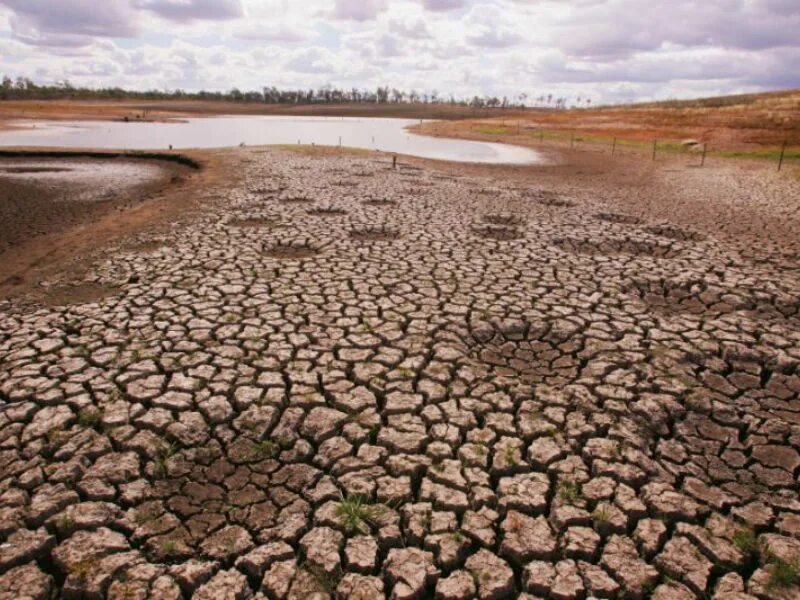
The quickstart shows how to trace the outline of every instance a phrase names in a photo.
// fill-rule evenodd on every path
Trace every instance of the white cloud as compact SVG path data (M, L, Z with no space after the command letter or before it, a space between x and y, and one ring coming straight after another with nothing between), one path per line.
M641 0L340 0L0 0L0 69L11 76L27 76L47 82L70 78L75 84L198 89L258 89L264 85L303 88L326 85L363 88L383 85L428 93L435 89L442 95L469 96L479 94L514 97L523 92L534 98L542 94L592 97L594 102L744 91L800 85L800 37L800 3L796 0L686 0L658 3Z

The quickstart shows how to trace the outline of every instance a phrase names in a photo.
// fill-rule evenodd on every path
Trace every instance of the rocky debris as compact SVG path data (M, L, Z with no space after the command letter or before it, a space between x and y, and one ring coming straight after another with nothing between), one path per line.
M658 218L572 187L568 199L559 191L463 174L451 177L419 167L383 172L376 157L314 156L242 148L230 156L242 182L211 181L199 211L170 229L168 250L107 252L87 272L87 285L117 287L119 293L100 302L47 307L9 300L0 312L0 596L115 598L522 598L654 598L777 599L797 596L795 560L800 553L800 332L800 263L770 244L706 235ZM768 208L743 185L739 201Z

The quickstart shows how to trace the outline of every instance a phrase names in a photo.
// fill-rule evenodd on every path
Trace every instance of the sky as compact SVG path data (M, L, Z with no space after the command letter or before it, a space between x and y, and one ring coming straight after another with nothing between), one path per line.
M800 0L0 0L0 73L28 77L41 84L69 80L73 85L118 86L133 89L246 90L272 86L295 89L326 86L363 89L384 86L448 97L497 96L516 101L525 93L528 103L545 94L599 104L716 95L800 87Z

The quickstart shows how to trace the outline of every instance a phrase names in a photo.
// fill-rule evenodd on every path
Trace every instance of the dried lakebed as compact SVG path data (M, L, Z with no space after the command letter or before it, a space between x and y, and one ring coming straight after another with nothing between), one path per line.
M108 288L108 296L94 303L32 310L10 303L0 315L1 474L0 597L171 598L549 598L796 599L800 549L800 283L797 270L762 256L756 264L727 243L669 225L630 218L599 202L419 169L390 170L374 160L344 157L314 158L270 151L243 151L243 185L209 187L202 210L190 224L137 240L145 250L110 253L80 284Z

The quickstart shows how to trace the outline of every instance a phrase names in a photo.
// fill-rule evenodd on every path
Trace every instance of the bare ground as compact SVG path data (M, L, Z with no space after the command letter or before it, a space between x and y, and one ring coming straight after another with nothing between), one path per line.
M131 223L135 208L102 232L77 279L70 271L49 278L62 295L57 305L37 308L17 298L0 307L0 483L0 593L9 597L212 598L424 598L457 599L612 598L783 600L800 595L800 270L796 230L800 200L792 174L777 175L757 163L713 162L701 171L672 156L656 162L576 151L547 167L485 167L403 159L395 172L386 157L366 153L248 148L217 153L206 171L163 196L177 200L169 217Z

